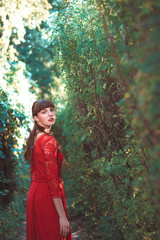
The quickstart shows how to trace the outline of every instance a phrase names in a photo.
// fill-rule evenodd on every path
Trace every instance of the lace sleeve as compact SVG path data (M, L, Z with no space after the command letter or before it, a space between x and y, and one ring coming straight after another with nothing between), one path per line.
M46 140L43 145L43 149L42 150L44 154L45 163L47 179L48 184L50 193L50 195L52 198L56 198L61 197L61 193L59 188L58 179L58 174L57 157L57 144L56 140L52 137L50 136L46 136Z

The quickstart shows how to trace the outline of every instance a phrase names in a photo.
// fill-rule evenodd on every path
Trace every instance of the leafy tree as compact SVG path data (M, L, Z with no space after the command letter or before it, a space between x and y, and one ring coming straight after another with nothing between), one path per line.
M53 89L57 90L58 87L55 80L54 79L59 77L59 72L58 72L56 64L54 62L54 56L51 50L50 49L49 43L47 40L47 36L46 34L46 39L43 38L41 31L37 28L31 30L31 29L27 28L26 30L25 39L24 43L21 43L18 47L17 45L17 49L19 53L19 57L20 61L23 61L26 65L26 69L31 75L31 90L35 93L36 93L39 98L50 97L50 99L53 93ZM47 27L45 23L41 24L42 29ZM37 88L39 89L39 93L37 93Z
M62 72L68 95L68 103L65 110L61 117L64 122L62 129L66 139L65 146L66 156L69 162L68 173L72 175L72 181L68 180L74 191L69 190L72 196L72 206L77 213L84 215L89 233L94 226L99 229L95 235L90 234L90 238L113 239L158 239L158 231L160 222L159 213L159 198L158 194L159 188L159 118L159 109L157 105L159 101L158 91L159 87L159 71L157 67L159 60L159 4L155 1L116 1L90 0L86 1L63 2L65 7L53 16L52 36L53 46L53 51L57 53L57 61Z
M14 54L16 53L14 46L24 40L25 28L26 25L30 28L34 28L40 24L43 19L44 21L47 17L49 12L48 11L50 7L50 5L47 0L43 0L39 2L35 2L32 0L26 0L22 2L23 1L16 0L14 3L12 0L8 0L6 1L2 1L0 6L1 18L1 36L0 40L1 46L1 60L2 66L4 66L4 62L3 61L8 58L10 59L14 59L15 58ZM12 36L12 44L10 44L10 39Z
M26 123L25 116L20 106L17 106L17 108L13 109L13 107L8 101L8 97L5 92L1 89L0 90L0 103L1 109L0 130L1 130L0 139L1 144L0 145L0 163L1 161L0 170L1 174L0 185L0 193L1 197L0 204L2 206L6 206L11 200L13 196L13 193L16 188L16 184L17 178L15 170L18 160L19 155L18 154L18 139L20 136L20 132L19 130L22 125Z

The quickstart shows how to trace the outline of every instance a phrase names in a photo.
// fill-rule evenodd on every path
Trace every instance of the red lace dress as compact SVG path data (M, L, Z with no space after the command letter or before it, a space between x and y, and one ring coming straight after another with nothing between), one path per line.
M28 194L26 210L27 232L27 240L72 240L71 231L66 238L62 237L60 234L59 217L54 204L53 199L61 197L65 211L68 219L65 195L64 191L63 182L61 176L61 170L63 158L63 154L59 151L57 151L57 143L54 137L43 134L36 140L33 152L33 160L31 166L31 186Z

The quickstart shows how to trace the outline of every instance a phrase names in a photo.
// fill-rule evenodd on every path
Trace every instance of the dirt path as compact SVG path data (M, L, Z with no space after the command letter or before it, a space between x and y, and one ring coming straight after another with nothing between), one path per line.
M76 216L77 217L73 216L75 217L70 216L70 221L72 232L72 234L73 240L90 240L86 238L85 237L85 229L83 228L81 219Z

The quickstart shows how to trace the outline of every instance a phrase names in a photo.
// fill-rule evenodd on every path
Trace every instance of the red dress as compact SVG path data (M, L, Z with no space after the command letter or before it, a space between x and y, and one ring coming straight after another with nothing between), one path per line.
M27 227L26 232L27 240L72 240L71 231L65 238L60 235L59 217L52 198L57 198L61 197L62 201L67 217L68 218L63 182L61 176L61 170L63 158L63 154L59 151L57 151L57 143L54 137L44 134L43 134L36 140L33 152L33 160L31 164L31 186L28 194L26 210L26 217Z

